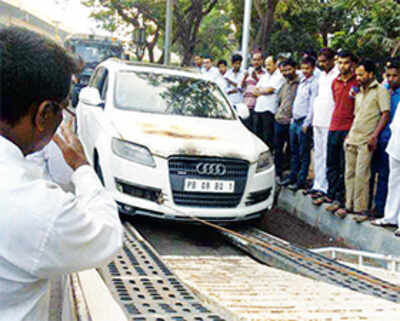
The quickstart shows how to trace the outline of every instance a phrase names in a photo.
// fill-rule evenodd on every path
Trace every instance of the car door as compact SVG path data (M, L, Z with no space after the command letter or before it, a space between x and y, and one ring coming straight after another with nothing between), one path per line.
M102 106L95 106L80 102L79 109L80 107L79 113L80 119L78 123L78 131L88 157L91 162L93 161L94 154L93 154L96 144L97 139L101 133L101 128L104 121L104 114L105 100L108 87L108 70L104 67L99 67L96 71L88 86L95 88L99 91L101 97L104 102Z

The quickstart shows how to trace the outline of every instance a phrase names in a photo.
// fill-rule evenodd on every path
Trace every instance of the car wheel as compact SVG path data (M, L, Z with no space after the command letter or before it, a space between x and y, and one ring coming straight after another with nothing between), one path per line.
M95 156L94 167L96 173L103 186L105 185L104 183L104 179L102 171L100 165L99 158L97 154L97 152L95 152Z

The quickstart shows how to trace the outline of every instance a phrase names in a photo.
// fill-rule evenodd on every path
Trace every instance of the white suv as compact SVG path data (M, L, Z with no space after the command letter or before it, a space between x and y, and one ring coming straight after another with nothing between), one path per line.
M274 187L274 169L272 157L268 147L242 124L235 110L217 84L206 80L201 75L186 71L152 65L142 65L116 59L110 59L98 65L88 85L81 91L77 111L78 132L86 153L106 187L113 195L122 213L129 215L137 214L176 220L188 220L193 216L219 222L225 222L255 219L272 206ZM237 110L248 111L244 105L238 105Z

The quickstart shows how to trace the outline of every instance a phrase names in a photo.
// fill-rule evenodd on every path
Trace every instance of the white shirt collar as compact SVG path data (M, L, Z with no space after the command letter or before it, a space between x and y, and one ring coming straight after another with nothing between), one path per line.
M6 138L0 135L0 159L4 159L11 160L11 159L15 160L19 160L23 161L24 160L24 156L22 152L19 147L12 142Z

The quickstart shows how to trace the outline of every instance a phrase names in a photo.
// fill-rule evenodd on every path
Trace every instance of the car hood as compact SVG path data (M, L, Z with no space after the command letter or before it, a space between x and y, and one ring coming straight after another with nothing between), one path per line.
M181 116L165 115L161 115L127 111L116 111L112 117L113 126L117 131L121 139L145 146L155 155L166 157L173 155L209 156L237 158L247 160L251 162L257 161L259 154L268 149L265 144L243 126L239 120L224 120Z

